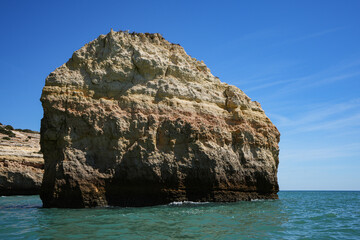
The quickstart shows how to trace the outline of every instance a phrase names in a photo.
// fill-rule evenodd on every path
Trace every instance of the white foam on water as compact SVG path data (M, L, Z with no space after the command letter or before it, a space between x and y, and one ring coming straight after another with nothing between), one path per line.
M251 202L256 201L267 201L267 199L252 199L250 200Z
M192 204L196 205L203 204L207 204L210 202L201 202L185 201L181 201L177 202L172 202L168 204L171 205L181 205Z

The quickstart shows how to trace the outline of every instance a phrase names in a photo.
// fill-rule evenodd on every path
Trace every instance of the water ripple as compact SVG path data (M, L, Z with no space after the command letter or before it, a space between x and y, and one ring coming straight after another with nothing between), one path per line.
M119 208L115 207L91 209L47 209L41 208L41 202L38 196L0 197L0 239L93 239L97 238L106 239L242 239L359 239L360 233L360 192L279 192L280 199L273 201L260 201L229 203L224 204L216 203L199 203L185 202L153 207L135 208Z

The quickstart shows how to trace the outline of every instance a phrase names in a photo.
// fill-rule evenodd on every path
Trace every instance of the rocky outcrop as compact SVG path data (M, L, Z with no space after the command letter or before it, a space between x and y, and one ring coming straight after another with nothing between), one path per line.
M18 195L39 194L42 181L44 164L42 153L40 151L40 133L29 130L23 130L19 129L15 130L9 125L4 125L0 124L0 195Z
M109 34L100 36L74 53L71 59L48 76L41 98L44 111L41 127L41 145L45 161L45 170L41 194L41 198L45 207L91 207L108 205L129 206L142 206L168 203L174 201L232 201L265 198L277 198L278 186L277 180L279 132L262 110L260 104L250 99L240 89L222 82L212 75L205 64L187 55L182 47L168 42L159 34L148 34L111 31Z

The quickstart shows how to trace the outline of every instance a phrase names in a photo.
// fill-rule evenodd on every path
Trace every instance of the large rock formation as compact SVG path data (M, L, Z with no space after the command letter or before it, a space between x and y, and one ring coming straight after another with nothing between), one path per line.
M44 110L41 128L41 145L45 161L45 170L41 195L45 207L89 207L109 205L130 206L142 206L168 203L172 201L231 201L264 198L277 198L278 187L277 178L279 132L264 113L259 103L254 102L239 89L222 82L212 75L205 64L187 55L182 47L168 42L159 34L112 32L100 36L74 53L71 59L48 76L41 98Z
M40 151L40 133L29 130L23 130L19 129L15 130L9 125L4 125L0 124L0 195L18 195L39 194L43 175L44 160Z

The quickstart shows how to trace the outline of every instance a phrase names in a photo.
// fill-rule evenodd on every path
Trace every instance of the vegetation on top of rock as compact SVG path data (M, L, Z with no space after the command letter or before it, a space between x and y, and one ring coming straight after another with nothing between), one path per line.
M1 125L3 126L0 126L0 133L7 135L10 137L15 137L16 135L8 128L6 127L8 126L2 127L5 125Z
M40 133L38 131L34 131L29 129L15 129L16 131L28 133Z
M40 132L29 129L14 129L14 127L10 125L5 125L1 123L0 124L0 133L2 133L10 136L11 137L15 137L15 134L11 131L15 131L27 133L35 133L40 134L38 133Z
M6 125L5 128L6 129L10 130L14 130L14 128L10 125Z

